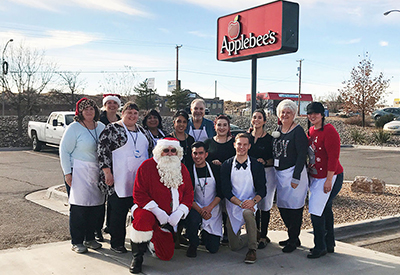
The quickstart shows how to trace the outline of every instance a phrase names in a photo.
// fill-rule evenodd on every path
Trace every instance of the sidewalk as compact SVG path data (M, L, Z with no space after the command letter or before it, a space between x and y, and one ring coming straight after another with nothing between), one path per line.
M221 247L217 254L210 254L200 247L197 258L187 258L185 254L186 248L177 249L171 261L165 262L146 254L143 267L144 274L205 274L209 275L218 274L323 274L353 274L361 272L363 274L400 274L400 258L390 255L338 242L335 252L318 259L306 259L309 248L313 247L313 235L303 230L300 237L302 243L301 247L292 253L286 254L281 252L278 242L287 238L286 232L278 231L270 231L267 235L271 238L271 242L265 249L257 251L258 261L254 264L248 265L243 262L247 249L233 252L226 247ZM130 274L128 269L131 259L131 254L116 254L109 250L109 235L105 234L106 240L103 244L103 248L96 251L91 250L86 254L77 254L71 251L70 241L38 245L30 247L6 250L0 251L0 269L2 274L38 274L42 275L53 274L59 275L82 274ZM68 205L55 195L58 192L54 189L50 191L41 191L28 195L27 198L44 206L68 214Z

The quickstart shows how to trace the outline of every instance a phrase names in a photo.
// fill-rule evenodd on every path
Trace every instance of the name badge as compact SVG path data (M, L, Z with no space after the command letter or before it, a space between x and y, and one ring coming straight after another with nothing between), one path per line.
M135 150L135 154L134 152L135 158L140 158L141 155L139 150Z
M275 167L279 167L279 159L274 159L274 165Z

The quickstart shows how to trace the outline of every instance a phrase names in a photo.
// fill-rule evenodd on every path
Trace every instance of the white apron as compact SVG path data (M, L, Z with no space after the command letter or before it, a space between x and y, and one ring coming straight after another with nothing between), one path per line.
M307 173L305 165L301 173L299 185L295 189L291 187L291 181L293 177L293 173L295 166L289 168L284 170L276 170L277 186L276 193L277 191L277 204L278 208L298 209L304 206L307 193L308 185L308 178Z
M321 216L325 207L326 204L329 198L331 191L327 193L324 193L324 184L326 180L326 178L316 178L310 177L309 198L309 213L317 216ZM335 174L332 179L332 190L337 177Z
M206 129L206 128L204 125L202 129L194 129L191 125L188 134L194 137L195 142L200 141L204 141L209 138L208 137Z
M258 208L263 211L268 211L272 208L277 185L277 182L276 175L274 167L267 167L265 168L266 182L266 187L267 193L265 197L258 203Z
M248 157L246 170L241 169L236 171L236 155L235 157L232 166L231 176L232 192L235 197L242 201L247 200L251 200L256 196L253 179L250 166L250 158ZM245 222L243 217L243 213L244 209L226 199L226 208L233 231L236 235L241 227ZM257 204L253 207L257 210Z
M133 189L134 181L138 167L142 164L142 162L148 158L148 143L147 139L144 135L140 130L134 133L130 133L124 124L123 124L128 138L126 144L112 152L114 184L115 191L119 198L131 197L133 194ZM134 138L137 140L135 145Z
M196 170L195 165L193 165L194 181L195 188L194 193L194 200L201 208L209 205L215 198L217 194L216 189L216 182L211 169L208 163L206 163L209 177L199 179ZM218 204L211 211L212 216L209 220L202 219L202 224L201 228L211 234L218 236L222 236L222 214L220 204Z
M99 166L97 162L91 162L83 161L75 159L73 164L72 181L70 192L69 200L69 204L73 205L86 206L96 206L104 204L105 200L105 197L100 190L97 185L99 180L99 175L100 171Z

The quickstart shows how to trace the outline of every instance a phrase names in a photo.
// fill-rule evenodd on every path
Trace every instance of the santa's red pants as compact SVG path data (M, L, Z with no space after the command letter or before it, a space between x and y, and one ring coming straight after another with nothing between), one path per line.
M154 244L155 252L156 256L162 260L167 261L171 259L174 253L174 243L173 236L171 232L165 229L160 228L158 221L155 217L152 212L137 207L133 214L132 226L137 231L132 234L141 234L141 232L146 232L153 231L153 234L151 240L142 239L141 242L145 242L150 241Z

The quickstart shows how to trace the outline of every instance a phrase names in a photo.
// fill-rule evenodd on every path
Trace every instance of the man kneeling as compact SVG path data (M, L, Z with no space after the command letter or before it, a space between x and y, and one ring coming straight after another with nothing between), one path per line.
M236 136L234 146L237 154L223 163L221 169L221 181L223 194L226 199L226 208L228 215L228 220L227 224L229 244L231 250L239 250L247 244L249 249L245 259L245 263L256 263L257 234L257 230L255 218L255 213L257 209L257 204L266 194L266 179L263 165L254 158L248 156L248 151L251 147L249 134L241 133ZM245 223L247 236L242 236L240 230Z
M193 202L193 190L189 173L187 169L180 161L183 155L183 149L181 148L178 140L173 138L166 138L158 141L156 146L153 151L154 157L143 162L137 172L134 184L133 197L135 205L132 210L133 216L131 235L131 241L133 257L130 267L130 273L139 274L142 270L143 255L146 250L149 240L154 245L155 255L162 260L170 260L174 252L174 233L180 220L185 218L189 212Z
M208 164L206 161L208 154L207 146L202 142L196 142L191 146L192 150L192 156L194 163L193 167L189 169L194 189L194 199L193 204L188 216L185 221L186 225L186 231L190 246L185 254L189 257L197 257L197 248L199 244L199 239L198 232L200 228L202 229L201 234L202 240L207 250L211 253L215 253L218 251L222 234L222 215L221 208L219 204L222 198L222 192L219 180L215 177L212 169L213 165Z

